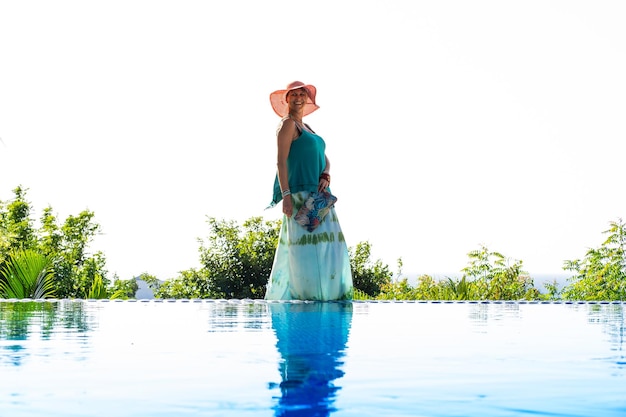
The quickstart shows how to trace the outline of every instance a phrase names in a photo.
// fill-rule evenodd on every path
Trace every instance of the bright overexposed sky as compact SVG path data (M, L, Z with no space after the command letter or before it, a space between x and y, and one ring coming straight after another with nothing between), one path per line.
M241 222L256 215L278 220L281 207L265 210L271 198L276 159L275 129L279 120L270 107L269 94L296 79L317 86L320 109L305 120L326 140L337 212L349 246L369 240L375 257L396 270L396 259L403 258L405 274L455 273L468 264L467 252L483 246L523 262L529 274L561 273L564 260L582 258L588 248L600 245L610 222L626 215L624 152L626 148L626 2L616 1L354 0L279 1L95 0L0 1L0 200L9 200L18 184L29 189L27 196L38 213L49 204L61 219L91 209L103 232L90 247L105 252L109 273L125 280L146 271L162 279L176 277L179 271L200 266L197 239L208 236L207 216Z

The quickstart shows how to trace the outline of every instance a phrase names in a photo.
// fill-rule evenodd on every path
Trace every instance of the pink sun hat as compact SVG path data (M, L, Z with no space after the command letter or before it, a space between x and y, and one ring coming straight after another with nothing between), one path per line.
M280 118L285 117L288 113L288 104L286 100L286 96L289 91L301 88L304 88L308 94L307 102L304 108L303 117L319 109L315 102L316 92L316 87L312 85L308 85L299 81L295 81L288 84L286 89L278 90L270 94L270 101L273 109Z

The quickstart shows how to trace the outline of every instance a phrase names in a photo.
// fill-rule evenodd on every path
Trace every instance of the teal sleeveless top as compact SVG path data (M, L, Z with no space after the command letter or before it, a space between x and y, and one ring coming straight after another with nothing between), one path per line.
M287 164L289 188L292 193L296 193L302 191L317 191L319 183L319 178L326 166L325 153L325 141L318 135L310 132L306 130L302 130L299 137L291 143L289 154L287 160ZM282 195L277 173L274 182L273 199L270 207L275 205L282 200Z

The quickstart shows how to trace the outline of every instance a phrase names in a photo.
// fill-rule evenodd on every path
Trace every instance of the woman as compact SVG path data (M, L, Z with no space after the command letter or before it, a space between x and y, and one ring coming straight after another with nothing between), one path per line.
M311 300L324 301L352 299L353 289L348 249L333 206L314 231L309 231L295 220L294 216L303 205L312 192L330 191L330 165L325 153L325 142L301 119L319 108L315 102L316 90L314 86L295 81L289 84L286 89L274 91L270 96L271 105L281 121L277 131L278 152L277 159L277 173L274 186L273 206L282 201L283 220L277 249L265 296L269 300Z

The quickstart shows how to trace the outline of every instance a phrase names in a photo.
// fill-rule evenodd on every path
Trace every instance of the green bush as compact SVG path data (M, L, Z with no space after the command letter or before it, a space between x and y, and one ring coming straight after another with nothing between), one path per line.
M87 296L98 275L105 286L109 286L104 255L100 251L93 254L88 253L88 247L100 229L100 225L94 222L94 213L86 210L75 216L69 215L64 222L59 222L50 207L45 208L39 222L40 226L36 228L35 221L31 216L31 204L26 199L26 189L18 186L14 191L14 199L8 202L0 201L0 269L6 262L11 252L22 250L31 250L45 256L50 259L55 296L59 298L83 298Z
M569 260L564 262L564 270L576 273L569 279L569 283L562 291L562 298L573 300L626 300L626 226L621 218L610 223L609 229L603 232L607 237L600 247L589 249L583 259Z
M383 287L391 282L392 275L388 266L383 264L380 259L372 263L371 256L371 244L368 242L359 242L354 249L349 247L351 269L354 288L362 292L370 297L376 297L381 291Z
M463 276L459 279L447 278L438 281L428 275L423 275L419 277L415 286L411 286L406 278L393 283L387 283L382 288L379 299L414 300L503 300L540 299L540 293L533 285L533 281L522 269L522 262L517 260L510 260L498 252L491 252L484 246L468 253L469 265L462 270Z

